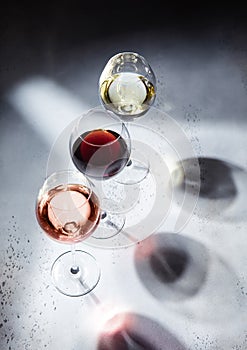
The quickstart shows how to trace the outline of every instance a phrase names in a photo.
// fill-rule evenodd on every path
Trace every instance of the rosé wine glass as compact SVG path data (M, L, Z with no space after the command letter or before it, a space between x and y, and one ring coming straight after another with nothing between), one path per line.
M98 284L100 277L100 270L94 257L90 254L84 251L75 249L75 245L90 236L97 229L100 218L100 210L99 199L93 191L90 181L84 175L77 171L73 170L65 170L56 172L47 177L39 191L36 202L36 217L40 226L48 237L58 242L70 245L70 249L58 257L53 264L51 270L52 279L55 286L60 292L68 296L81 296L87 294Z

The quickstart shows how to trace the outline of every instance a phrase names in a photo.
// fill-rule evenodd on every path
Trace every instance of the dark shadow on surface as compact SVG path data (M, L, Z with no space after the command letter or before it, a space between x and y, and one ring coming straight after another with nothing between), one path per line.
M135 267L138 275L141 281L148 291L155 297L160 300L173 301L180 301L192 297L198 293L206 278L208 266L208 254L206 248L200 243L190 238L174 233L158 233L142 242L137 248L135 252Z
M105 327L99 337L98 342L97 350L173 350L185 350L185 348L176 338L176 337L154 320L138 314L132 313L122 313L116 315L105 323Z
M181 278L184 273L189 262L189 258L187 254L183 251L179 251L178 249L171 247L170 248L160 247L155 253L150 256L150 265L152 270L156 276L161 282L166 283L172 283Z
M209 323L212 325L223 327L238 323L241 329L242 311L239 310L246 304L245 297L242 292L243 288L240 284L239 278L231 265L231 257L225 259L216 252L197 241L188 237L173 233L157 233L139 244L136 248L134 261L137 274L143 286L152 296L158 300L160 304L177 312L178 315L193 319L198 323Z
M199 186L200 188L199 196L203 198L214 199L230 199L234 198L237 194L237 189L232 176L232 171L241 169L231 164L219 159L209 158L203 157L199 157L198 159L200 170L200 178L195 178L193 170L194 158L186 159L179 163L178 169L176 169L173 175L180 179L176 184L178 190L184 190L186 184L191 188L194 186ZM185 171L188 176L182 176ZM177 172L181 172L180 176Z
M197 206L200 209L202 214L209 214L210 219L222 214L226 219L228 215L231 220L242 215L241 213L246 212L247 207L242 197L246 197L247 191L247 174L246 170L232 163L220 159L203 157L199 157L198 159L200 170L200 177L196 174L195 174L193 165L195 161L195 158L189 158L184 160L179 163L177 169L172 173L172 177L174 186L174 195L178 202L181 203L185 189L192 195L195 188L199 188L199 196ZM186 205L184 205L183 210L186 210Z

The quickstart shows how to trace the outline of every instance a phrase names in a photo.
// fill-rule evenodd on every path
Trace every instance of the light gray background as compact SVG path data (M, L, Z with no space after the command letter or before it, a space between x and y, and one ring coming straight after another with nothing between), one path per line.
M59 3L32 5L25 2L6 6L2 12L1 33L1 93L0 146L1 192L0 213L1 217L0 276L0 349L13 349L92 350L97 348L104 319L115 313L129 312L134 318L133 331L150 340L154 349L174 349L247 350L247 278L246 202L247 180L246 136L247 90L247 59L246 30L240 8L213 12L213 6L206 9L170 7L165 8L154 6L138 11L138 3L132 8L130 3L115 8L112 2L108 9L101 5L96 14L92 5ZM34 209L37 192L46 175L47 160L53 144L67 125L87 109L99 105L98 90L98 78L107 60L115 53L128 50L139 52L149 61L157 77L158 92L155 107L168 113L183 129L192 145L196 156L216 159L216 168L206 159L205 175L210 177L210 187L205 196L200 198L191 218L180 233L171 232L166 222L146 241L124 249L100 249L81 243L79 247L92 253L100 264L102 271L101 280L92 295L78 298L65 297L57 292L50 280L50 268L53 261L66 247L50 240L43 234L36 221ZM187 258L184 270L178 280L167 282L164 277L167 272L165 263L161 264L159 274L163 275L163 280L153 273L148 262L148 251L153 245L158 252L164 248ZM159 128L159 120L152 120L148 125ZM172 263L176 265L176 254Z

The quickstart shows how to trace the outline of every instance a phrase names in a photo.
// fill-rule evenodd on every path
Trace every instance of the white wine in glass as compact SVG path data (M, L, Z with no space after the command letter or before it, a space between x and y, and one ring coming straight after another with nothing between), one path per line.
M137 53L133 52L123 52L115 55L109 59L102 72L99 81L99 94L104 107L112 111L121 117L130 118L136 118L142 116L154 102L156 95L156 79L152 69L146 59Z
M99 97L104 108L111 111L120 117L125 123L129 130L128 122L145 115L150 108L154 103L156 96L156 77L148 61L141 55L135 52L120 52L109 59L103 69L99 79ZM131 156L123 172L118 175L115 180L123 185L139 183L145 179L149 172L149 161L145 155L138 149L132 146Z

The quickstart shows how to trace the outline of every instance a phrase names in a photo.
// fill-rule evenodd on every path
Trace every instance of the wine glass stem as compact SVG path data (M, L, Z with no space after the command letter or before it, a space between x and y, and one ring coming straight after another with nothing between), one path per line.
M101 220L102 220L106 219L107 215L106 211L102 211L101 214Z
M131 166L132 165L132 161L130 157L126 165L127 166ZM127 128L129 133L130 133L129 128L129 122L127 121L125 122L126 128Z
M79 272L79 267L76 262L76 257L75 244L71 244L71 248L72 260L71 273L76 274Z

